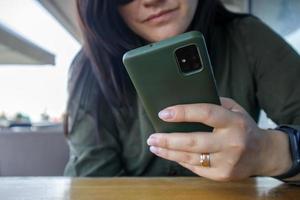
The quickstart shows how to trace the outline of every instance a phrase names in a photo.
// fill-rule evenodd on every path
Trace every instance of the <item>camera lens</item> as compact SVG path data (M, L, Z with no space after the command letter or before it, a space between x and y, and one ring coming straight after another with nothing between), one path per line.
M196 45L187 45L189 46L182 47L178 49L175 51L175 55L181 71L184 73L190 73L201 70L202 69L202 65L199 53L198 52Z

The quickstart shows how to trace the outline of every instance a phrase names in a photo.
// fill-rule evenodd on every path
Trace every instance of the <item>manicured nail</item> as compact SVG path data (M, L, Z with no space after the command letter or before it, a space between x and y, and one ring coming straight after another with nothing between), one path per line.
M160 111L158 115L160 118L166 120L171 119L173 118L175 114L174 110L170 109L167 109Z
M155 154L158 154L159 152L159 148L157 147L151 146L150 149L151 152Z
M154 136L150 136L147 141L147 144L150 146L154 145L158 145L158 139Z

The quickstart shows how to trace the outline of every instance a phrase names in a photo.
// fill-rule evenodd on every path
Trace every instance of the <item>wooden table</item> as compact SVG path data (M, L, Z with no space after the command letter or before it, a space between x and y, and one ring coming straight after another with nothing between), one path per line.
M251 179L246 181L230 183L218 183L200 178L101 178L96 178L92 179L84 178L52 178L47 177L43 178L0 178L0 200L64 200L68 199L75 200L91 200L96 199L115 200L119 199L126 200L146 200L150 199L161 200L195 200L214 200L218 199L225 200L253 200L257 199L272 200L300 200L300 187L284 184L274 179L268 178L263 178Z

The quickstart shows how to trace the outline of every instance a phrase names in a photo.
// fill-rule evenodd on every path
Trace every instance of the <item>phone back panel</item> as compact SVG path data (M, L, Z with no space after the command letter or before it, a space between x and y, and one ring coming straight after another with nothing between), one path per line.
M206 47L204 38L201 33L193 31L156 43L144 46L130 51L125 54L123 58L123 62L141 100L146 112L154 127L155 131L160 132L184 132L207 131L211 131L212 128L199 123L191 123L183 122L177 123L163 122L158 116L158 112L167 107L174 105L200 103L207 103L220 104L219 97L217 92L210 62ZM179 48L193 43L197 46L202 62L203 68L201 71L187 75L182 73L177 62L175 55L175 50Z

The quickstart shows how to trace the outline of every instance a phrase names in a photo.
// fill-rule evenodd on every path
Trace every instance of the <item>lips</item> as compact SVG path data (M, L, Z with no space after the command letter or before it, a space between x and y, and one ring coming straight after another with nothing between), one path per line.
M179 8L173 8L175 9L170 9L161 11L154 14L150 15L144 20L142 22L161 21L158 19L162 19L163 21L164 16L166 16L177 10Z

